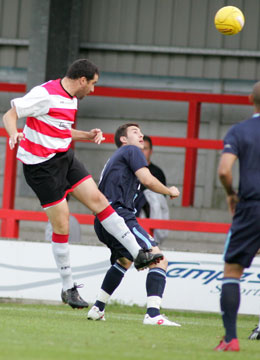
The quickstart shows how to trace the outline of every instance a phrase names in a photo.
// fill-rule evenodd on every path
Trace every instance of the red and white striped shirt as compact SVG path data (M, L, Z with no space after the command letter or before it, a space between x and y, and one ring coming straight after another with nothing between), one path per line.
M71 134L71 128L76 116L78 105L78 101L76 97L71 97L63 88L61 84L61 79L52 80L39 86L34 87L31 91L21 98L16 98L11 101L11 107L15 106L18 118L27 117L26 123L23 130L24 136L19 145L17 154L17 158L25 164L37 164L50 159L58 152L64 152L68 150L71 144L72 139Z

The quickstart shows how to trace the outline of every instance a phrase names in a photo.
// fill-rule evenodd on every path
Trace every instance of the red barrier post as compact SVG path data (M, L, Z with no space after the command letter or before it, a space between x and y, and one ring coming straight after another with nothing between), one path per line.
M187 147L186 149L185 160L184 173L183 190L182 205L187 207L193 205L194 199L195 180L196 176L197 156L197 149ZM196 101L190 101L189 105L188 120L187 135L187 139L197 139L199 134L200 117L201 103Z
M3 192L2 203L2 209L14 209L15 198L16 178L17 161L16 158L16 149L10 150L8 139L6 137L6 153L5 164ZM7 218L2 220L1 233L2 237L14 238L18 238L19 234L19 221L15 219Z
M197 148L212 149L222 149L222 140L216 140L198 139L201 103L237 104L242 105L250 105L248 97L240 95L216 94L194 93L166 91L131 89L108 87L97 87L94 96L102 96L154 100L177 101L189 102L189 107L187 137L183 138L153 137L156 146L174 146L186 148L183 189L183 206L189 206L193 204L196 172L197 152ZM16 166L15 151L10 152L8 147L6 154L3 194L3 205L0 211L0 219L2 218L1 236L12 237L18 237L19 231L19 220L47 221L45 214L39 212L39 219L34 212L28 212L14 209ZM154 228L167 228L171 230L188 231L226 232L228 224L222 224L218 223L212 224L203 222L175 221L170 220L167 222L160 223L153 219L143 219L144 224L151 233ZM0 91L21 92L26 92L26 85L22 84L0 83ZM76 214L81 220L81 223L92 224L93 219L86 218L86 215L81 219L81 214ZM113 134L105 134L106 142L113 143ZM8 137L7 133L1 127L0 132L0 136Z

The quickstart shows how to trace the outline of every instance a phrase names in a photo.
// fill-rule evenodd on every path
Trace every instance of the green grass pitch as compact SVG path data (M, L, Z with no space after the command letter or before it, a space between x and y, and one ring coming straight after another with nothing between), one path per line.
M173 359L179 360L186 359L193 360L222 359L253 360L259 358L260 341L251 341L246 339L258 320L257 316L250 316L240 315L238 321L238 332L241 348L240 353L218 353L211 350L217 345L223 332L220 315L216 314L173 311L164 311L169 318L182 324L182 328L157 326L146 326L142 324L145 309L135 306L130 307L117 304L107 305L106 314L106 321L87 321L87 310L73 310L65 305L33 305L10 303L0 303L0 359L13 360L39 360L43 359L50 360L55 359L72 360L113 360L156 359L160 360Z

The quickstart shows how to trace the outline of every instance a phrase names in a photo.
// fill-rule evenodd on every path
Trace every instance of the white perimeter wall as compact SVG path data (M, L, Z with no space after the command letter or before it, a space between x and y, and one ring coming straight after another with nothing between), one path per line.
M10 241L0 240L0 297L46 300L60 300L61 282L54 261L50 244L18 241ZM221 255L164 251L169 261L167 276L167 283L162 308L219 312L219 302L223 263ZM104 247L100 247L77 245L71 245L71 261L73 269L74 279L78 284L86 284L80 291L82 297L91 303L94 302L105 273L110 265L109 261L110 251ZM260 314L260 258L255 258L252 267L246 271L241 282L241 291L242 295L240 313L249 314ZM129 305L133 304L146 305L145 283L147 271L138 272L131 267L120 286L112 297L112 300L116 300Z

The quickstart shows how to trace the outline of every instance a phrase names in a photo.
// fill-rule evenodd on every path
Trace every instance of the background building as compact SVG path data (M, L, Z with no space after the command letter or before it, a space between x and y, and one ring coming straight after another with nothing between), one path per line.
M260 71L259 30L260 4L258 0L195 0L6 0L2 0L0 16L0 82L26 82L28 90L33 86L52 78L63 76L68 64L78 57L86 57L92 60L100 67L101 73L99 85L146 89L233 94L249 94L253 83L259 78ZM127 121L137 121L147 135L185 137L188 105L182 102L135 100L99 97L89 97L80 103L77 127L85 130L98 126L106 133L113 133L118 126ZM211 221L230 221L225 204L225 196L216 175L219 151L199 150L194 207L182 208L180 199L170 203L172 218ZM200 132L200 138L221 139L230 125L250 115L251 111L249 106L216 105L204 104L202 108ZM166 174L169 185L177 185L182 191L185 148L155 147L153 161L161 166ZM245 13L246 23L242 32L234 36L223 36L214 28L214 17L217 10L226 5L238 6ZM75 150L97 181L104 164L115 148L112 144L95 145L78 142ZM171 233L170 240L174 248L219 251L225 235ZM18 176L16 208L40 209L38 202L25 183L19 165ZM8 109L10 99L21 94L2 92L0 98L0 112L4 113ZM30 238L34 224L22 224L21 237ZM0 137L0 162L4 163L4 139ZM72 201L70 206L74 212L84 212L83 208ZM90 230L87 241L94 241L94 237ZM0 192L2 192L2 178L3 166L1 166Z

